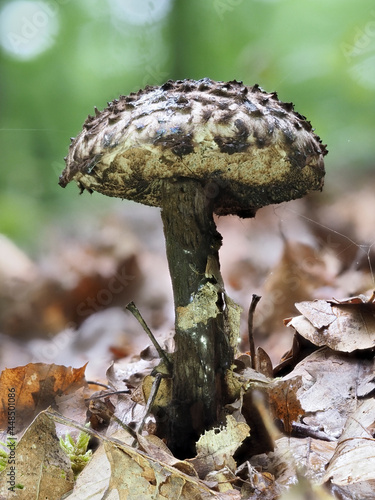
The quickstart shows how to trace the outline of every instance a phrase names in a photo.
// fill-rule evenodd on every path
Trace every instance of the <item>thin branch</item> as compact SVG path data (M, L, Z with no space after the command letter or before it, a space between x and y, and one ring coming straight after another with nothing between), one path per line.
M143 428L145 424L146 419L150 413L155 401L160 385L161 381L163 377L161 373L157 373L155 377L147 403L145 410L144 415L140 424L137 430L137 434L142 434ZM133 447L135 443L136 442L133 442Z
M138 321L150 339L157 351L159 355L160 359L162 359L165 363L170 374L172 370L172 363L169 358L165 352L161 347L154 336L144 320L134 302L130 302L125 308L125 309L129 310Z
M115 445L123 446L127 446L126 444L117 439L113 438L109 438L101 433L90 428L80 424L69 418L64 416L55 410L50 407L40 413L45 413L49 417L53 419L53 420L66 426L73 427L81 431L89 434L97 438L102 441L108 442ZM135 431L125 424L121 423L121 425L132 437L136 436Z
M112 387L110 387L110 386L100 382L92 381L87 381L87 384L90 385L95 385L103 387L107 389L112 389Z
M248 330L249 344L249 348L251 360L251 368L255 369L256 365L256 360L255 347L253 331L253 323L254 313L257 305L261 297L253 293L251 303L249 308L248 319Z

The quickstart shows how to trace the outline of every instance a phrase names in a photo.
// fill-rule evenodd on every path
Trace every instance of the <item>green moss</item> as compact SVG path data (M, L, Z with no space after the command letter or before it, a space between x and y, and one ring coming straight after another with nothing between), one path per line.
M0 472L2 472L6 467L7 466L8 454L5 450L1 449L0 450ZM6 446L6 444L2 442L0 442L1 445Z
M89 434L81 431L75 441L68 432L64 439L60 437L60 445L69 458L71 462L71 467L76 478L90 460L92 455L92 450L87 450L90 438Z

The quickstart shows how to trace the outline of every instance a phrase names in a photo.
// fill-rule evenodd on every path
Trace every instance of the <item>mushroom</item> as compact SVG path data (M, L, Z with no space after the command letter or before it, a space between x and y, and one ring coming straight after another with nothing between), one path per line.
M213 215L234 214L244 218L253 217L260 207L302 197L310 191L322 189L325 172L323 158L327 150L304 117L293 110L293 104L279 101L276 93L267 93L257 85L250 87L236 81L218 82L205 78L199 81L189 80L169 81L159 87L149 87L109 103L105 110L87 118L82 131L71 143L59 184L64 187L73 179L81 189L161 207L167 254L173 289L175 310L175 352L173 356L173 380L172 399L160 423L169 446L176 456L185 457L193 454L195 441L204 430L220 421L227 394L226 375L232 366L239 334L239 307L227 297L221 275L218 253L222 239L216 228Z

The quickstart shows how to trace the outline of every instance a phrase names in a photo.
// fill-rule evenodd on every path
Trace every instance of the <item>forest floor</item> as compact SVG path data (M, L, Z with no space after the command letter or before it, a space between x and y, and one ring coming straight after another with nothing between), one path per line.
M204 435L197 445L197 456L183 461L172 456L161 439L154 434L155 424L151 413L144 415L153 380L151 373L160 360L140 324L124 307L133 300L153 333L165 350L173 351L173 302L159 210L131 204L99 220L78 220L69 235L59 234L33 259L6 237L0 235L0 391L2 403L0 418L3 444L3 472L0 476L0 498L24 498L39 485L39 498L94 498L137 498L171 498L271 499L314 498L374 498L375 478L375 373L374 366L375 326L375 246L374 174L365 179L333 178L324 190L297 201L264 208L251 221L228 216L216 220L223 240L220 258L227 295L242 307L240 341L234 376L233 402L226 408L227 418L221 427ZM70 464L56 437L71 435L73 439L89 420L92 458L71 441L71 458L89 463L75 479ZM257 371L252 369L249 357L248 310L254 293L262 297L254 313L254 334L257 351ZM35 444L45 451L36 458L33 449ZM9 478L15 478L16 491L9 490ZM9 419L9 408L14 407L15 425ZM106 384L106 389L90 382Z

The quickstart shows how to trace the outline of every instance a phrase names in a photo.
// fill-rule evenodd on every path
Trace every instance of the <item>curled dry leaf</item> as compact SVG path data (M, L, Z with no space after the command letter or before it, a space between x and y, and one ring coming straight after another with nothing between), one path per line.
M197 474L192 464L185 460L185 461L180 460L174 457L171 452L168 448L166 444L160 438L155 435L141 436L143 435L138 434L137 438L140 448L151 457L160 461L168 465L173 467L186 474L193 477L197 477Z
M219 494L213 491L197 478L180 471L178 469L125 445L115 445L105 440L104 446L111 468L109 491L116 491L118 496L119 500L134 498L167 500L171 498L176 498L180 500L220 498Z
M355 359L343 353L335 352L328 348L323 348L310 355L297 365L293 372L275 383L284 386L290 381L300 379L301 383L293 386L295 391L281 392L280 397L284 397L285 403L284 408L289 409L288 400L299 402L301 414L290 412L288 422L293 431L305 433L306 436L318 436L327 440L335 440L340 436L348 415L356 409L358 402L358 394L368 395L373 387L370 382L373 378L375 363L374 359Z
M264 454L252 457L250 461L253 467L259 469L260 467L274 476L279 486L284 488L296 483L300 472L304 470L304 476L315 483L321 482L325 473L325 467L333 455L336 447L336 443L323 441L317 439L307 438L297 438L284 436L275 441L275 450L266 457Z
M350 498L358 498L371 500L374 498L375 478L375 443L374 434L375 412L375 400L372 398L359 404L358 408L351 414L347 420L342 434L340 438L334 455L329 464L324 477L324 481L337 485L347 493Z
M358 296L342 301L331 301L319 300L296 303L296 307L303 315L292 318L286 325L291 326L303 337L307 339L317 346L327 346L337 351L350 352L360 349L372 349L375 345L375 305L373 297Z
M234 453L244 440L250 434L250 427L245 423L236 421L232 416L228 415L226 427L213 429L204 433L196 444L197 454L195 458L189 460L194 466L200 477L203 478L211 471L219 470L226 466L233 471L237 467L233 457Z
M269 378L273 378L273 371L272 362L269 355L268 354L262 347L258 346L256 352L256 356L255 360L256 366L256 370L260 373L264 375Z
M304 412L298 397L298 391L303 385L302 377L297 376L286 380L279 380L274 383L271 390L269 392L269 400L271 411L275 418L281 421L285 432L289 435L292 433L293 427L293 423L298 422L304 414Z
M76 390L86 386L86 381L84 375L86 366L77 369L68 367L51 364L37 363L29 363L28 365L4 370L0 376L0 429L6 429L8 424L7 408L8 394L8 389L12 388L15 395L15 404L17 411L17 415L15 432L17 433L26 427L39 412L54 404L58 396L71 394L73 398L82 396L81 392ZM63 404L66 405L66 399Z

